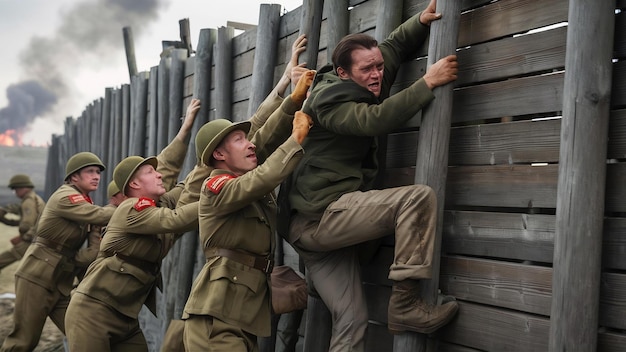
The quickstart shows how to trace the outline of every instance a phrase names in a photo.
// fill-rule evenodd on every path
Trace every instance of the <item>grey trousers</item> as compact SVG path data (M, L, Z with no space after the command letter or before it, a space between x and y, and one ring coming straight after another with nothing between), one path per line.
M437 202L435 192L429 187L422 184L388 189L347 193L328 206L320 219L297 214L292 218L288 239L303 259L307 270L307 274L314 284L316 290L332 314L333 324L330 351L363 351L365 336L368 320L367 309L363 293L358 256L355 245L395 233L395 247L394 260L390 267L389 278L396 281L408 279L431 279L431 268L437 219Z

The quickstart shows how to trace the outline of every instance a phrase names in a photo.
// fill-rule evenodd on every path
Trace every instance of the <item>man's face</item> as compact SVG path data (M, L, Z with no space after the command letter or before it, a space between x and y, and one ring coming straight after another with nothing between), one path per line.
M96 166L88 166L71 176L72 184L76 186L84 194L88 194L88 193L96 190L99 184L101 173L100 167Z
M368 49L360 48L353 50L351 54L352 60L352 65L349 71L339 68L336 70L340 78L353 80L354 82L372 92L376 97L380 97L384 68L384 60L381 52L378 47Z
M31 190L31 188L25 187L19 187L13 189L14 193L18 198L23 199L26 194Z
M258 166L258 162L255 151L255 145L248 140L244 131L240 130L234 130L225 137L220 145L214 152L214 157L218 160L224 161L228 169L238 176L242 175Z
M162 175L154 169L153 165L146 164L139 167L135 172L132 179L129 183L129 187L137 189L140 189L141 196L150 198L156 200L166 192L162 180Z

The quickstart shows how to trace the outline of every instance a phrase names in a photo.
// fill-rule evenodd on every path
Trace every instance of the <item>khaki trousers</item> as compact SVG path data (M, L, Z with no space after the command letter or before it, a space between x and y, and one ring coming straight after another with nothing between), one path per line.
M0 254L0 270L13 263L20 260L24 255L30 244L30 242L21 241L10 249Z
M185 350L189 352L258 352L259 350L256 336L246 332L235 326L226 323L209 315L191 315L185 322L184 332L183 334Z
M70 352L103 352L107 351L124 352L147 352L148 348L145 338L140 328L138 320L122 314L99 301L81 293L75 293L72 297L66 316L66 334Z
M330 351L363 351L365 335L368 321L367 309L363 293L357 249L355 245L391 234L395 232L395 248L394 259L389 272L389 279L397 281L408 279L427 279L432 277L431 271L436 225L437 207L436 195L430 187L422 185L414 185L389 189L347 193L328 206L320 220L298 214L292 218L289 235L290 241L303 259L307 269L307 275L312 281L316 290L332 314L333 324Z
M48 316L61 331L65 334L65 327L64 322L66 309L69 303L69 297L64 296L57 290L51 292L40 286L20 277L16 277L15 281L16 291L15 308L13 316L14 324L13 330L5 340L0 349L0 351L32 351L38 344L45 323Z

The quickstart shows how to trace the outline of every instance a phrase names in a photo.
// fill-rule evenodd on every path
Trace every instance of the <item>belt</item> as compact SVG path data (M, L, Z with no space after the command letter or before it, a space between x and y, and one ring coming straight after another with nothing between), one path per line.
M64 256L69 258L73 258L76 254L76 250L73 250L55 241L44 238L37 236L34 241L35 243L39 243L44 246Z
M101 251L106 257L110 257L115 256L124 261L132 265L137 267L146 272L155 275L160 272L160 266L156 263L149 261L137 258L124 255L118 252L108 251Z
M263 256L258 256L244 253L240 251L222 248L213 247L205 251L205 255L207 259L219 256L227 258L244 265L254 268L263 272L267 274L271 274L274 264L273 260Z

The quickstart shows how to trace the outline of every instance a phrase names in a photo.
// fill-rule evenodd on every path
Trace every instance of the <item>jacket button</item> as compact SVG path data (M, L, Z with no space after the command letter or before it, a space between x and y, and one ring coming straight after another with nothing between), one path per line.
M120 267L120 271L123 272L124 270L123 266L121 269Z
M233 278L233 281L237 281L238 279L237 275L236 277L235 275Z

